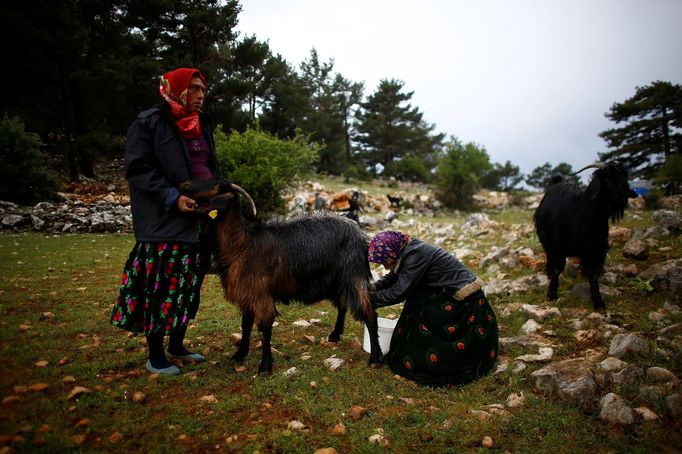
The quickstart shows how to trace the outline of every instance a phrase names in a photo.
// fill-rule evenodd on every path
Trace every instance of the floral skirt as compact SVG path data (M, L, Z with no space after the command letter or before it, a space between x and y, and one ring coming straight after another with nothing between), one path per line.
M111 324L127 331L167 335L179 328L187 325L188 321L196 316L200 301L200 290L210 262L210 251L205 238L198 243L162 242L137 242L133 248L125 265L118 294L111 318Z
M483 292L479 291L462 301L457 301L449 295L441 293L435 294L423 291L409 298L395 328L386 361L395 373L421 384L432 386L441 386L468 383L489 372L498 358L498 328L495 315Z

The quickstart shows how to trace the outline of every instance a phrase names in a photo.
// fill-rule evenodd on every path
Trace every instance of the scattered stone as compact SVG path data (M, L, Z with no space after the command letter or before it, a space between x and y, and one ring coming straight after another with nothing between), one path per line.
M365 415L367 413L367 409L363 407L359 406L353 406L350 413L349 418L356 421L362 419Z
M201 402L210 403L217 403L219 402L217 398L213 395L206 395L204 396L203 396L199 399Z
M536 334L528 334L526 335L510 337L503 337L499 339L500 346L507 348L514 346L520 346L526 348L548 347L553 344L546 338L540 335Z
M678 377L668 370L664 368L654 366L647 369L646 372L646 376L647 380L651 383L658 384L665 384L670 383L671 387L679 385L679 381Z
M507 397L506 401L506 405L510 408L516 408L524 406L526 402L526 398L522 390L520 393L512 393Z
M593 345L598 342L600 334L599 330L593 329L589 330L578 330L574 336L578 344L584 347Z
M599 415L601 419L612 424L623 425L631 425L634 421L634 415L632 409L625 403L621 397L614 393L609 393L600 400L600 405L601 409Z
M666 400L667 410L671 417L678 420L682 418L682 394L676 393L667 397Z
M306 426L301 422L297 420L293 420L289 422L287 427L291 430L303 430Z
M368 438L368 441L373 444L377 444L380 446L385 447L390 446L390 442L387 438L380 434L374 434Z
M344 360L340 358L335 357L331 357L324 360L323 364L331 370L335 370L339 368L340 366L344 364Z
M659 416L654 412L646 407L638 407L634 409L634 412L638 414L641 418L647 421L651 421L658 420Z
M486 412L499 417L505 421L510 419L513 415L506 409L504 405L500 404L488 404L483 407Z
M522 331L527 334L533 333L538 331L543 328L542 327L539 323L532 319L529 319L522 327Z
M649 256L649 247L647 243L640 239L630 239L623 247L622 253L624 257L639 260L646 260Z
M494 444L492 438L488 436L483 437L483 438L481 443L483 447L488 448L488 449L493 447Z
M284 376L288 378L289 378L293 377L296 373L297 372L297 368L296 367L292 367L290 368L284 372Z
M314 451L314 454L337 454L337 450L335 448L331 447L327 447L325 448L321 448Z
M609 355L621 358L628 356L632 356L647 357L650 353L650 349L649 342L641 335L633 333L627 334L616 334L612 340L609 351Z
M597 384L594 377L595 362L581 358L575 358L552 363L530 374L535 378L535 386L538 390L555 395L564 400L572 401L581 405L596 398Z
M134 393L132 398L133 402L137 403L141 403L145 400L146 396L146 395L144 392L138 391Z
M511 373L517 374L521 372L527 368L527 366L524 362L520 361L515 361L512 365Z
M656 385L646 385L639 388L639 396L645 401L652 404L656 404L664 395L665 391L664 387Z
M628 364L618 358L611 356L602 361L599 365L600 369L606 372L615 372L619 371L625 367Z
M305 320L298 320L294 322L293 321L292 326L303 327L305 328L310 326L311 325L310 322L309 322Z
M562 315L559 309L555 307L545 308L539 306L527 304L523 304L520 309L525 312L528 316L532 317L537 320L542 321L547 319L557 317L561 319Z
M644 374L644 372L642 368L633 364L629 364L618 372L612 375L612 381L614 384L625 385L634 385L638 383L641 378Z
M515 359L526 362L545 362L551 360L554 352L553 348L549 347L541 347L539 350L539 354L529 354L520 356Z
M346 433L346 428L344 424L342 423L337 423L332 429L332 434L335 435L345 435Z
M682 216L675 211L669 210L656 210L653 215L653 220L660 226L674 232L678 232L682 230Z
M481 422L485 422L489 420L492 416L491 414L485 411L481 410L471 409L470 411L472 414L476 416L480 423Z

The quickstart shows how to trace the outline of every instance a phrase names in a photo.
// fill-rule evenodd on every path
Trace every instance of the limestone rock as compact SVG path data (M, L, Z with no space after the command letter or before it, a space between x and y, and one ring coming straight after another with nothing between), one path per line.
M600 400L600 418L605 421L613 424L624 425L631 425L634 421L634 415L632 409L625 403L621 397L613 393L609 393Z
M609 355L621 358L628 356L634 356L645 357L650 354L650 348L649 343L646 338L638 334L632 333L627 334L618 334L614 336L611 342L609 350Z
M531 374L535 379L535 387L539 390L555 395L562 399L580 404L586 403L595 399L597 390L597 384L594 377L594 371L596 367L595 362L581 358L575 358L549 364Z

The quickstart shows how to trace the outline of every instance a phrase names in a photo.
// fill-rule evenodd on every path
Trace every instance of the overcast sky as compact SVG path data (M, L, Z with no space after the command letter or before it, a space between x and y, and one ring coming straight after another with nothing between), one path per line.
M621 102L634 95L635 88L659 80L682 84L682 0L420 0L243 0L237 29L242 35L254 35L297 68L314 46L321 61L334 60L334 71L355 82L365 82L365 97L375 91L381 78L403 80L405 91L413 91L412 105L419 108L427 122L436 124L436 131L484 146L494 162L512 161L525 173L544 163L567 162L577 169L597 159L597 151L605 151L605 143L597 134L616 125L603 116L614 102Z

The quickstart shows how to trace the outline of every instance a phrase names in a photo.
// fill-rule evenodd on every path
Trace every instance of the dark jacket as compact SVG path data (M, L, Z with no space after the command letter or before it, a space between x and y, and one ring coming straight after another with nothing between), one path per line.
M170 109L167 103L163 103L139 114L128 131L125 153L125 175L129 184L134 233L138 241L152 242L163 241L196 243L199 238L199 229L198 216L192 213L181 213L175 203L179 194L178 188L180 183L192 179L190 159L185 142L170 113ZM200 114L203 133L211 149L211 158L210 165L215 175L218 176L218 166L216 158L213 131L210 119L206 114Z
M390 306L401 302L407 299L418 290L427 290L437 293L443 292L449 295L453 295L460 289L476 280L476 276L451 254L440 248L413 237L404 249L395 270L391 272L375 283L375 291L372 295L372 302L375 307Z

